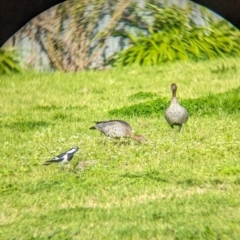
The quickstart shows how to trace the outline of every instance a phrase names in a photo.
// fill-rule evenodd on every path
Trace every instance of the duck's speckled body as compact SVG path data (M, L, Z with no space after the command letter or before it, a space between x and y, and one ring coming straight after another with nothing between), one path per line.
M132 129L130 125L125 121L121 120L110 120L106 121L99 121L94 124L96 125L89 128L92 129L96 129L103 133L106 136L112 138L132 138L140 142L143 141L144 137L140 135L132 135Z

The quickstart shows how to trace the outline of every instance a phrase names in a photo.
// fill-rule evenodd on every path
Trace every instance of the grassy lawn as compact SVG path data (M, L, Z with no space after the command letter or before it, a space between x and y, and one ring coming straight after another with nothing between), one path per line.
M77 73L31 73L0 77L0 142L1 146L0 169L0 239L164 239L240 239L240 73L240 59L229 58L197 63L178 63L168 64L157 67L138 67L100 71L89 71ZM89 130L94 121L112 119L116 118L126 120L131 124L135 132L143 135L149 140L144 145L134 141L110 141L98 132ZM172 130L163 117L171 97L170 84L174 82L178 83L178 99L190 112L190 118L182 132L178 133L177 129ZM57 165L42 166L45 161L75 145L81 148L72 160L70 169L59 169ZM82 167L83 160L87 165Z

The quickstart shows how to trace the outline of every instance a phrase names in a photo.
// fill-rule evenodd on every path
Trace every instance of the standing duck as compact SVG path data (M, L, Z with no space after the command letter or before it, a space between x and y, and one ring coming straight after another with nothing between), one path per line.
M173 129L174 125L180 126L179 127L179 131L181 131L182 126L188 121L188 117L189 115L186 109L180 105L176 96L177 88L177 86L174 82L172 85L171 83L172 99L170 105L166 111L165 114L165 118L166 120L170 125Z
M145 138L141 135L132 135L132 129L130 125L125 121L121 120L109 120L107 121L101 121L95 122L95 126L90 127L90 129L94 129L98 130L106 136L112 138L131 138L139 142L141 142L145 141Z

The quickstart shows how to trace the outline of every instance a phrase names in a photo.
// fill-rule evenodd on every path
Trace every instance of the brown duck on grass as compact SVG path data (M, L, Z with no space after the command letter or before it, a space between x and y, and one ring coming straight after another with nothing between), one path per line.
M106 136L112 138L118 138L116 139L125 138L131 138L139 142L144 142L145 140L144 136L132 134L132 129L130 125L125 121L121 120L110 120L106 121L101 121L95 122L95 126L90 127L90 129L95 129L99 131L105 135Z
M170 105L166 111L165 114L165 118L166 120L173 129L174 125L179 126L179 131L181 131L183 124L185 124L188 120L189 115L187 110L179 104L178 100L176 96L177 88L177 86L174 82L172 85L171 83L172 99Z

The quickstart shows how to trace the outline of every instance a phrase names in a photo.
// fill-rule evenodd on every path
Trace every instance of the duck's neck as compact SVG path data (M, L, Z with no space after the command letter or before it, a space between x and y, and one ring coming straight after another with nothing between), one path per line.
M176 98L176 94L177 90L175 89L176 90L172 90L172 98Z
M171 103L174 104L178 103L178 100L176 96L176 90L173 90L172 93L172 98Z

